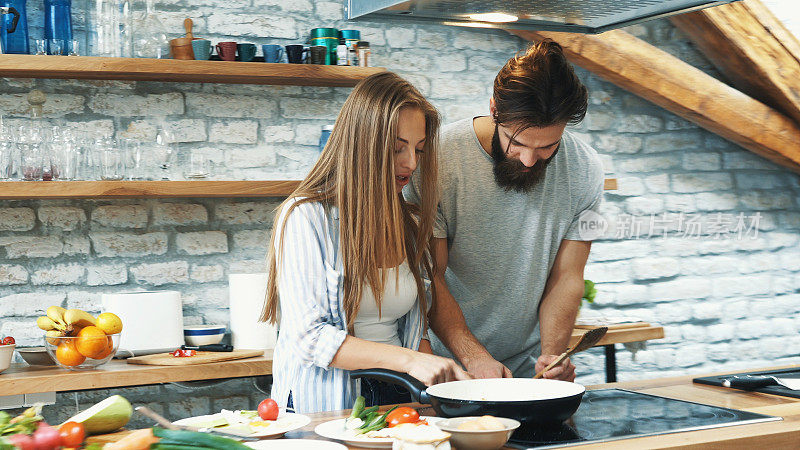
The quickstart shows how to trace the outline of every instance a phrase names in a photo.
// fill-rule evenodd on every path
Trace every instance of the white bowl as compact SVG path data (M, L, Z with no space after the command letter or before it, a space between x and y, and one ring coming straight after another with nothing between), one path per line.
M10 367L16 345L14 343L9 345L0 345L0 373L1 373Z
M217 344L221 342L225 333L226 327L222 325L196 325L194 326L188 326L184 327L184 338L187 345L194 346Z
M478 419L478 417L458 417L436 422L436 426L442 430L451 434L450 440L454 447L460 450L492 450L499 449L505 445L513 433L521 424L520 422L510 418L495 417L506 427L501 430L459 430L458 426L467 421Z

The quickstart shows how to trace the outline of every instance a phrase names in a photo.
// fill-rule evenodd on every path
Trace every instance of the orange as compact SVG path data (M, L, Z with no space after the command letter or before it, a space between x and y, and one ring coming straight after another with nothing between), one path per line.
M56 352L56 359L62 364L69 367L80 365L85 361L86 357L77 351L74 339L63 339L61 343L58 346Z
M94 358L106 351L107 343L107 337L104 331L97 327L93 326L84 327L78 334L75 345L78 352L87 357Z
M107 343L104 350L100 353L92 357L92 358L97 360L101 360L109 356L113 351L113 341L111 336L107 336Z

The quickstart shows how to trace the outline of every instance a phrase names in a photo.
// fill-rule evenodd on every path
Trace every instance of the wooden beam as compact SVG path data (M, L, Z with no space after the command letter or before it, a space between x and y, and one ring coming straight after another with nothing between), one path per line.
M510 31L524 39L536 41L550 38L562 45L567 56L571 61L591 71L601 77L749 150L781 165L800 173L800 128L791 120L777 111L725 84L671 55L621 30L612 30L599 35L585 35L556 32L538 32L522 30Z
M800 43L759 0L745 0L672 17L671 21L691 39L712 62L734 85L745 93L777 109L800 124Z

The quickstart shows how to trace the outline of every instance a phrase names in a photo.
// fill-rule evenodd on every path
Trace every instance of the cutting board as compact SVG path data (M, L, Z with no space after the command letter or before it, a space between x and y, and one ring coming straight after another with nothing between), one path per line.
M264 355L264 350L235 350L231 352L218 352L198 351L196 355L191 357L175 357L168 353L163 353L127 358L126 362L130 364L153 365L171 366L192 365L242 359Z

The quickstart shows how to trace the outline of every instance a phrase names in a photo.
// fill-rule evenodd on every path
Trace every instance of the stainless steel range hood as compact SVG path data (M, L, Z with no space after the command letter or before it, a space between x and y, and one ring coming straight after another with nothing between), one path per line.
M378 21L389 19L418 21L460 26L558 31L581 33L598 33L644 21L697 10L731 2L735 0L514 0L353 0L347 0L346 11L348 19L360 19Z

